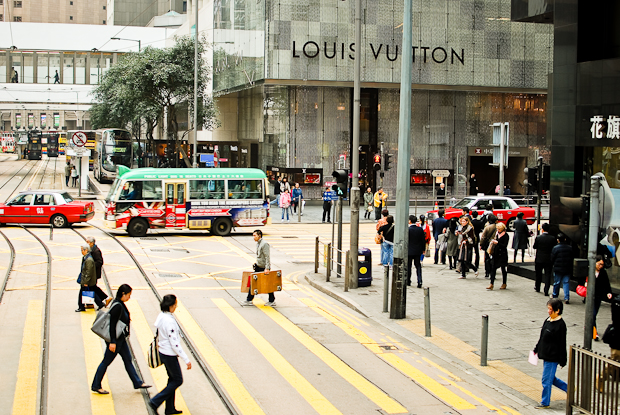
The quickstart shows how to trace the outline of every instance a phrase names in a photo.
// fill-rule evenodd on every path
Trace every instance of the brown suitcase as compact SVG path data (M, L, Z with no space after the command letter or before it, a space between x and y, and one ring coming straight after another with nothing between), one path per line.
M242 273L241 292L244 293L248 293L250 289L250 284L251 276L253 272L246 271Z
M253 273L251 277L251 285L250 290L253 295L270 293L282 290L282 272L279 270L272 270L267 273L262 272L258 273Z

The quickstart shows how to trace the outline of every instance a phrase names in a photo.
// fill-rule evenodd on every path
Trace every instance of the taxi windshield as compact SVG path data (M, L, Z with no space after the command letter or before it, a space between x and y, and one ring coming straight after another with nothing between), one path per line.
M463 199L454 205L452 206L455 208L460 208L467 207L471 204L474 199L470 198L465 198Z

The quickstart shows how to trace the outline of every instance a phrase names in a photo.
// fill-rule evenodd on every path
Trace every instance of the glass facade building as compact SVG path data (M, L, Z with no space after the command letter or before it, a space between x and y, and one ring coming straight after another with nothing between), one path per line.
M223 130L234 131L231 139L240 142L258 143L258 167L276 172L299 169L322 169L324 178L330 175L336 164L344 159L348 168L351 142L354 59L361 59L362 102L361 117L361 166L366 184L376 187L378 183L370 170L372 155L382 147L397 158L398 117L402 43L402 2L389 0L362 1L362 45L354 45L354 2L314 0L216 0L214 4L213 86L219 101L237 108L237 119L223 121ZM499 173L489 166L485 151L492 143L491 123L510 121L512 156L506 182L516 187L517 193L523 178L523 167L534 164L538 155L549 158L549 143L547 137L546 98L548 77L553 65L553 31L551 26L510 21L510 0L442 0L430 2L414 0L413 28L411 169L459 169L460 174L477 173L482 191L493 190ZM385 183L389 194L396 178L395 170L386 172ZM432 187L412 185L412 192L427 196Z

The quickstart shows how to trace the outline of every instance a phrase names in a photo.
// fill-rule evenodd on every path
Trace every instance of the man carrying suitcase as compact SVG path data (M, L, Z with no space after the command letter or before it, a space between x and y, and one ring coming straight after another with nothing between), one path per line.
M254 265L254 272L270 272L270 246L262 237L263 235L261 230L255 230L253 233L253 237L257 244L257 261ZM246 301L242 305L248 306L253 305L253 300L254 296L250 289ZM269 294L268 302L264 304L267 306L275 306L275 296L273 292Z

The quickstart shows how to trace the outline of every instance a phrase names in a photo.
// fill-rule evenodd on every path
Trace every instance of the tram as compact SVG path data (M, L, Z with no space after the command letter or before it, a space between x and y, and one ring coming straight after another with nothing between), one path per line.
M46 134L47 136L47 156L50 157L58 157L59 155L59 138L58 134Z
M104 181L113 181L117 176L117 166L123 166L131 168L133 159L132 152L133 147L131 134L129 131L121 129L103 129L95 131L95 139L94 154L92 154L93 164L93 172L94 176L100 183Z
M12 133L10 132L2 132L1 135L1 151L4 153L14 153L15 151L15 139Z
M28 134L28 141L26 147L26 158L29 160L42 160L42 138L40 133L33 132Z
M118 175L107 197L104 222L106 227L112 229L125 229L131 236L140 237L146 235L148 229L187 229L210 230L213 234L224 236L229 235L233 227L263 226L267 224L269 213L268 185L266 175L262 170L247 168L148 168L130 169L124 166L118 166Z

